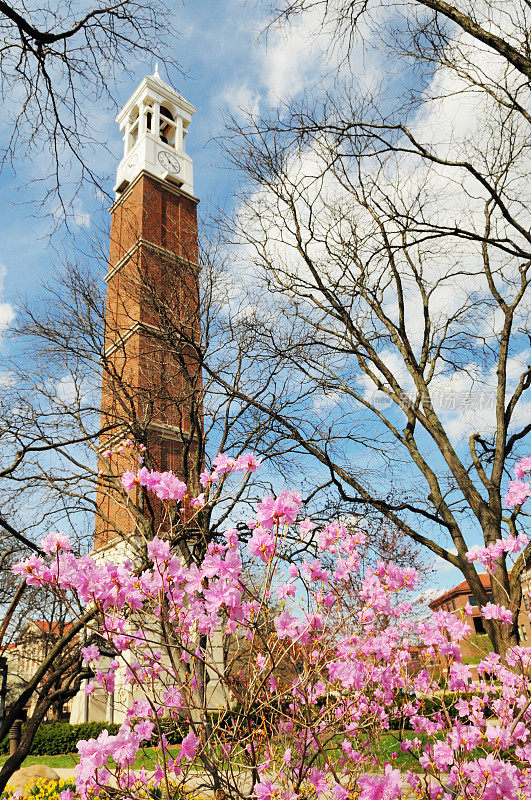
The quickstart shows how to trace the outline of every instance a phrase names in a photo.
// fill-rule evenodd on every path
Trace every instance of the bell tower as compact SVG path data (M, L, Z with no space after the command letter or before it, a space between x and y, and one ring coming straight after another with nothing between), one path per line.
M122 440L130 438L143 443L146 449L146 466L159 470L170 469L183 480L188 480L189 463L197 454L197 440L202 432L201 375L196 346L200 340L199 279L196 208L198 201L193 192L193 165L184 148L187 131L195 108L160 78L157 67L153 75L145 77L117 116L124 143L123 156L118 166L111 223L109 270L106 276L107 291L101 412L102 430L99 448L95 549L103 548L114 539L130 537L145 516L147 502L138 488L125 497L118 480L131 461L115 449ZM158 514L150 507L152 520Z

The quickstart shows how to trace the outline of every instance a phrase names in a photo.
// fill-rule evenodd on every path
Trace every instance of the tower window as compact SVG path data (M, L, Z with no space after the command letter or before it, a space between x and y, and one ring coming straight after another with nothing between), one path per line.
M473 607L477 607L478 605L476 598L472 595L469 595L468 597L468 601L471 606Z
M176 127L173 116L167 107L161 106L160 109L160 129L159 133L161 141L172 146L175 146L175 139Z
M526 628L523 624L520 627L520 637L521 641L527 642L528 641L528 637Z
M138 139L139 127L139 111L137 106L132 112L129 119L129 135L128 150L132 149L135 145Z

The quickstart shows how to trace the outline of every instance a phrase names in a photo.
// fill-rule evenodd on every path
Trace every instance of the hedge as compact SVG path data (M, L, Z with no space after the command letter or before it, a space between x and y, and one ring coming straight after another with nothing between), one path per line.
M80 740L98 737L102 730L107 729L110 734L116 734L119 728L119 724L103 722L90 722L73 725L66 723L45 723L38 728L30 751L31 755L57 755L77 752L76 744ZM9 741L7 737L0 744L0 753L5 754L9 753Z

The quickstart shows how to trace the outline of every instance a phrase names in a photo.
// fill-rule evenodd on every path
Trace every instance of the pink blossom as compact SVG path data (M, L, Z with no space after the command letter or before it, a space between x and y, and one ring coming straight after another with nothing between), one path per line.
M358 800L394 800L400 796L402 781L402 777L400 771L387 765L383 776L366 774L361 776L358 783L361 790Z
M60 551L68 551L72 549L71 543L68 537L64 533L58 532L56 533L51 533L42 539L40 545L42 550L49 555L53 555Z
M267 659L264 655L260 654L257 657L256 661L257 665L260 670L264 670L266 667L267 663Z
M271 559L275 549L275 541L272 535L268 532L257 528L248 543L248 548L252 555L261 559L265 563Z
M254 793L259 800L273 800L273 797L278 794L278 788L276 784L268 780L262 780L254 785Z
M136 474L132 470L128 470L121 476L121 481L122 485L126 491L130 492L134 485L138 483Z
M43 577L45 573L45 564L44 559L39 556L31 555L26 559L15 564L12 569L13 573L23 575L28 585L43 585Z
M302 504L301 497L299 493L291 491L286 491L281 493L277 498L271 497L264 497L257 507L256 522L265 529L270 530L276 523L289 525L295 521Z
M240 471L253 473L260 469L261 461L262 459L256 457L254 453L245 453L237 458L233 468L234 472Z
M335 800L347 800L349 795L346 789L339 783L335 783L332 789L332 795Z
M527 456L516 463L514 469L514 473L517 479L522 479L526 472L531 472L531 457Z
M177 758L179 762L183 759L190 760L194 758L197 752L200 742L200 738L191 731L182 741L180 751Z
M299 620L292 616L288 609L286 609L278 616L274 618L274 623L277 633L278 638L281 639L288 637L292 639L296 638L299 634L301 625Z
M220 454L213 459L213 464L217 473L220 475L226 472L230 472L234 466L235 462L234 459L230 458L225 454Z
M291 580L295 580L297 577L299 573L299 571L298 567L294 564L290 564L288 568L288 573Z
M206 488L210 483L211 481L211 475L209 471L205 470L201 472L200 477L200 482L202 486Z
M486 606L482 607L482 612L485 619L494 619L501 620L506 625L512 624L513 618L512 612L508 609L506 607L489 602Z
M449 766L453 763L453 749L444 741L439 741L434 744L433 749L433 758L436 765L440 770L446 771Z
M200 509L203 508L206 503L205 493L202 493L195 497L190 500L190 505L194 508Z
M295 597L296 592L296 588L294 584L290 583L283 583L278 586L276 591L278 599L284 599L288 597Z
M160 500L182 500L186 494L187 488L186 484L174 475L172 471L168 471L161 474L157 483L153 486L152 490Z
M147 549L149 557L155 562L162 562L168 560L170 556L170 547L169 542L162 540L156 537L147 544Z
M531 487L529 482L523 482L520 480L514 480L510 482L508 490L504 500L506 507L511 508L523 504L531 494Z
M90 645L90 646L82 648L83 661L88 664L99 659L100 657L100 651L96 645Z
M302 537L306 537L310 532L316 528L316 526L308 516L305 519L299 522L299 530Z

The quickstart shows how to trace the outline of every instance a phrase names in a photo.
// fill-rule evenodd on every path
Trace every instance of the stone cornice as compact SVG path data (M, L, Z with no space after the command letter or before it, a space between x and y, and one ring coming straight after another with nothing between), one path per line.
M130 193L140 179L144 176L157 183L170 193L187 198L196 204L199 204L199 198L183 190L179 187L167 181L161 179L146 170L142 170L124 190L118 198L114 202L109 209L110 213L113 213L116 208Z
M110 267L104 279L107 284L112 278L142 247L153 251L164 258L171 261L180 263L188 267L191 267L196 274L199 274L201 267L197 262L191 262L176 254L174 251L156 244L144 238L140 237L124 254L114 266Z

